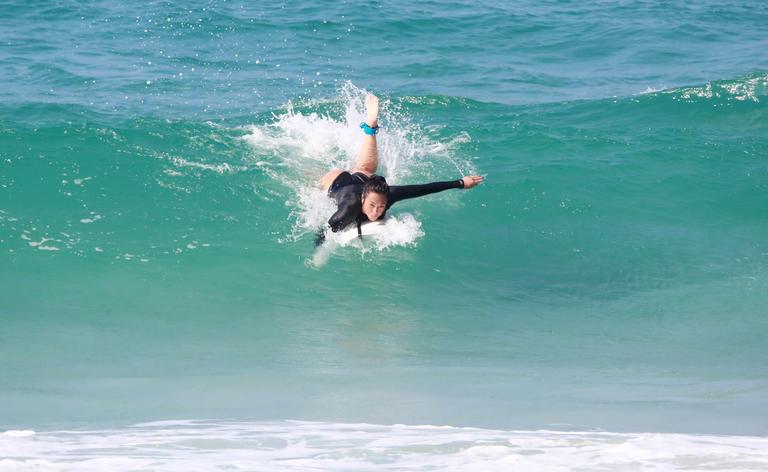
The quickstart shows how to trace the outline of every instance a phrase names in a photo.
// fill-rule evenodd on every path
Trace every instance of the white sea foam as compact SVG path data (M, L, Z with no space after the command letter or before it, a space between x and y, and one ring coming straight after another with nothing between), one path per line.
M0 471L34 470L57 471L149 470L158 471L256 470L263 471L401 471L567 471L571 470L696 471L728 470L751 471L768 470L768 437L687 435L680 434L537 431L508 431L453 427L324 423L293 421L264 422L206 421L186 420L139 424L119 429L76 431L10 431L0 434Z
M667 88L663 87L657 87L647 86L645 90L641 93L641 95L650 94L655 94L661 92L662 92Z
M50 241L55 241L51 238L43 238L39 241L28 241L29 246L37 248L38 250L49 251L58 251L61 249L58 247L45 244ZM22 237L26 239L30 239L24 235Z
M745 101L760 102L760 97L764 97L768 92L768 74L734 81L728 81L710 82L703 86L697 87L690 87L670 90L666 93L672 93L677 95L682 100L690 100L694 98L703 98L708 99L717 98L734 99L738 101Z
M424 235L421 223L411 214L406 213L396 216L389 216L384 224L385 229L362 240L355 238L347 240L339 233L334 233L326 229L326 240L324 244L316 249L310 262L313 267L321 267L326 264L336 249L340 247L353 247L364 253L374 250L382 250L394 246L407 246L416 244L417 240Z
M272 123L248 127L244 138L254 149L258 166L272 178L290 190L292 195L286 205L291 209L292 229L282 240L294 241L308 234L314 235L336 209L334 203L319 187L319 180L324 173L334 168L351 169L361 143L361 132L358 125L365 119L364 99L367 92L347 82L342 88L336 100L319 102L313 101L288 105L283 113L275 114ZM455 147L470 140L466 133L442 139L434 139L437 129L425 129L415 123L391 101L382 96L380 122L382 130L377 137L379 156L378 173L384 175L390 184L449 178L472 170L471 164L455 157ZM390 247L413 244L423 233L420 223L411 216L393 220L391 233L375 239L372 246L357 246L365 250L372 249L382 250ZM337 246L328 245L313 257L315 265L322 265ZM339 110L331 117L331 112L307 111L316 108L330 109L333 104L339 104Z
M2 433L0 433L0 435L8 437L28 437L32 436L36 433L35 432L31 430L9 430Z
M93 223L103 218L102 217L101 215L95 212L90 212L91 216L84 218L80 219L80 222L84 224L88 224Z
M180 157L171 157L171 162L175 165L180 168L186 167L191 168L201 169L214 172L219 174L234 173L248 169L243 166L235 166L227 163L215 164L210 164L206 163L189 161Z
M372 244L368 244L356 238L348 241L344 239L337 233L327 232L327 239L334 241L340 246L354 246L360 248L364 251L371 248L382 249L392 246L403 246L414 244L418 238L424 234L421 228L421 223L411 214L405 213L398 216L390 216L385 221L383 230L371 236L368 240Z

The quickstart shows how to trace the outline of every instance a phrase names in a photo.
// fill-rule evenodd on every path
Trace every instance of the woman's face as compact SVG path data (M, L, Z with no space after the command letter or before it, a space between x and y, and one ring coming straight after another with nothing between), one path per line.
M370 192L367 196L363 196L362 201L362 211L370 221L375 221L381 217L386 210L387 201L387 197L380 193Z

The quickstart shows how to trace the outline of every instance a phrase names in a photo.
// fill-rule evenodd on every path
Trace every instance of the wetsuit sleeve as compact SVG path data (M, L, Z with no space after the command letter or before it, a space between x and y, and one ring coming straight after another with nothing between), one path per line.
M458 189L463 188L463 181L460 179L451 181L435 182L416 185L390 186L389 191L388 206L390 206L398 201L406 199L415 198L442 191L455 188Z
M333 232L337 232L355 221L361 210L361 205L360 201L348 201L344 202L340 202L338 209L331 217L328 221L329 226Z

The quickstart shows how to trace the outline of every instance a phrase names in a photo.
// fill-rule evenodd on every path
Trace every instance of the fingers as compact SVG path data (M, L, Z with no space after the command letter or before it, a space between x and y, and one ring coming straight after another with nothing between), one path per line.
M484 177L475 175L473 176L467 176L463 177L464 184L464 188L467 189L472 188L484 181Z

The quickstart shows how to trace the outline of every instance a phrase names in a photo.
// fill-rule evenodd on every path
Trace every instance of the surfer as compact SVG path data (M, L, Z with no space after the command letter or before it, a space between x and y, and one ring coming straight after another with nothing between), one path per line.
M462 189L473 188L485 179L481 176L465 176L460 179L416 185L389 186L383 177L375 174L378 164L377 142L379 101L375 95L368 94L365 101L367 118L360 126L365 134L364 140L351 171L333 169L321 178L321 186L337 203L337 211L328 219L328 224L333 232L337 232L356 222L360 235L360 225L365 222L378 220L384 217L386 212L392 205L401 200L418 197L453 188ZM320 231L316 240L317 246L324 241L324 232Z

